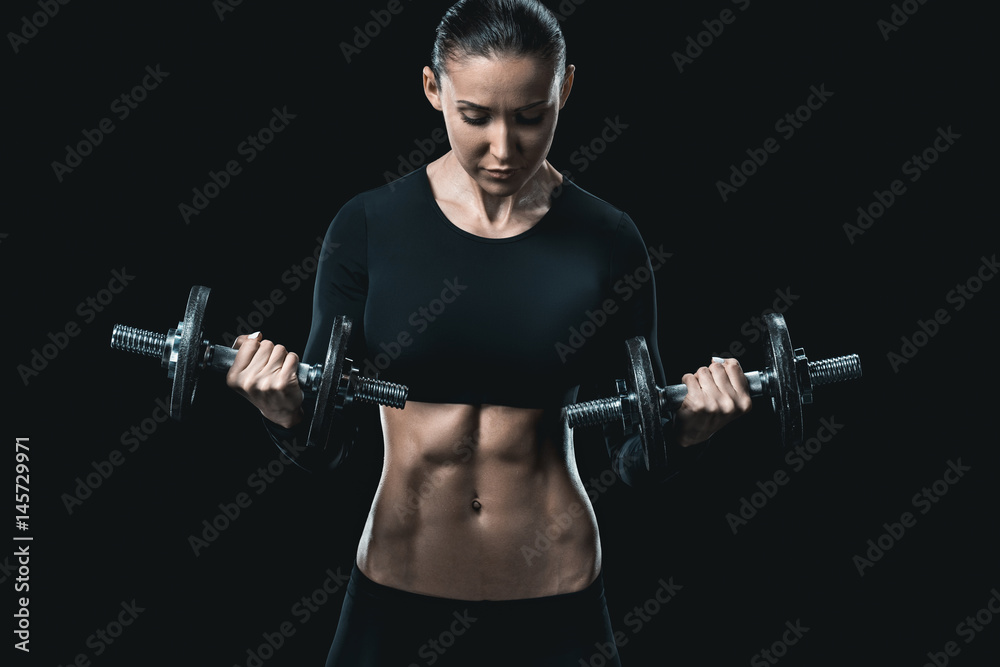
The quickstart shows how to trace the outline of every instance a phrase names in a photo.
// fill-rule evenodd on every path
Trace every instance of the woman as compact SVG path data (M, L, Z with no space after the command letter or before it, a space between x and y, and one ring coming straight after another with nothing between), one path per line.
M441 158L391 184L358 195L342 208L327 231L326 246L334 249L318 269L311 334L303 357L307 363L322 362L334 315L348 315L354 324L352 359L374 358L382 344L396 343L399 352L380 377L408 385L411 394L404 410L381 408L385 465L362 538L328 665L492 664L587 665L600 650L608 664L619 664L601 581L601 548L595 515L576 468L572 434L560 417L562 407L575 401L580 383L608 382L620 373L625 339L645 335L660 386L665 385L656 343L654 286L627 280L638 271L652 271L644 243L630 217L564 179L546 159L559 117L574 83L574 66L566 64L564 42L556 18L536 0L461 0L448 11L439 26L431 65L423 70L424 94L443 117L452 149ZM294 435L310 412L294 376L298 356L256 335L242 338L227 382L260 409L276 442ZM751 407L746 381L737 361L726 359L684 376L688 397L665 428L670 456L698 443ZM636 441L608 428L606 434L611 457L625 481L664 477L668 471L645 471ZM605 317L582 344L570 333L599 310ZM329 452L339 464L347 452Z

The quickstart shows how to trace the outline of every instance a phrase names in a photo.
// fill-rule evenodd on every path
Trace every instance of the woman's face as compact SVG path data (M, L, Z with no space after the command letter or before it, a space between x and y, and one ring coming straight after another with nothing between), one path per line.
M567 68L565 80L554 72L552 65L532 56L488 57L478 56L461 61L449 60L439 86L429 67L424 70L425 91L434 108L442 111L452 151L471 178L486 192L495 196L506 196L516 193L543 163L550 149L559 113L572 87L573 67Z

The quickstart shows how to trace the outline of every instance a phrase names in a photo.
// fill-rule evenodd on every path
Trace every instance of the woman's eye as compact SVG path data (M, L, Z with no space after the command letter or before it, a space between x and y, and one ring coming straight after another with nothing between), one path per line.
M518 114L515 119L518 124L525 125L536 125L541 123L544 119L544 113L536 116L529 117ZM473 125L480 126L484 125L490 121L490 116L469 116L462 112L461 117L464 122Z

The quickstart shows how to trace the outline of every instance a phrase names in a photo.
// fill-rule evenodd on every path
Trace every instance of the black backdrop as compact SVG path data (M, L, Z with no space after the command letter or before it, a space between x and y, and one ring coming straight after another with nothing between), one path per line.
M806 434L829 440L807 460L776 451L773 419L763 407L721 433L695 472L660 492L643 494L600 476L609 464L594 433L578 432L578 460L600 520L610 612L625 664L726 665L779 664L986 665L999 653L1000 626L987 604L1000 582L996 520L994 329L997 299L995 215L989 205L996 158L990 109L996 76L985 68L990 17L942 2L856 5L780 2L650 3L565 0L560 8L577 79L549 158L583 187L630 212L649 244L673 254L657 275L661 349L670 381L739 343L745 369L763 361L750 319L776 304L786 311L793 341L814 357L859 352L865 379L822 391L806 414ZM191 284L212 286L205 332L214 340L252 318L268 337L301 350L310 320L310 259L332 216L351 195L382 183L412 158L422 164L447 150L431 141L442 121L421 96L420 73L445 2L264 3L51 3L18 1L4 7L7 171L0 249L6 298L3 336L7 367L3 422L7 485L16 483L15 437L29 438L30 508L27 531L10 524L0 583L14 614L29 596L30 655L7 646L18 664L257 664L248 651L271 665L322 665L344 598L339 576L349 571L380 468L377 423L369 424L352 467L321 483L282 465L250 408L213 377L202 380L192 416L181 423L160 421L169 383L155 363L109 349L110 328L117 322L164 331L180 319ZM233 159L241 169L195 216L180 209ZM240 143L269 124L277 109L288 123L250 162ZM189 537L206 534L204 520L225 528L196 554ZM733 191L719 192L733 165L751 174ZM219 515L243 493L249 501L228 524ZM30 544L30 564L19 576L15 550ZM860 206L879 216L851 233ZM610 122L618 127L612 143L596 141ZM120 98L145 82L131 109ZM674 583L675 596L661 606L663 583ZM796 111L804 121L797 128L780 121ZM500 650L518 664L515 640ZM905 163L924 154L926 171ZM346 56L341 43L363 45Z

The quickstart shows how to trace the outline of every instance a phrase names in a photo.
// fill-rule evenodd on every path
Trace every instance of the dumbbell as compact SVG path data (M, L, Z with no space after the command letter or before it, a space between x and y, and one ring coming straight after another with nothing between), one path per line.
M814 387L836 382L860 378L862 374L859 355L854 354L817 361L809 361L802 348L793 348L783 314L772 313L765 316L764 345L767 362L764 370L746 372L751 397L768 397L772 409L778 416L780 438L783 448L801 443L803 435L802 405L812 403ZM666 462L666 446L662 431L661 414L663 410L674 411L683 401L687 392L686 384L679 384L657 389L646 342L641 336L626 341L629 364L628 377L616 381L617 396L572 405L565 407L565 417L570 428L620 422L626 433L640 433L647 470L664 469Z
M202 326L210 288L196 285L190 291L183 320L166 335L116 324L112 330L111 348L160 359L172 383L169 415L179 421L190 409L196 392L199 373L206 369L225 372L232 366L238 350L222 345L214 345L203 339ZM351 331L351 320L344 316L337 316L334 321L324 363L315 365L299 364L297 372L298 380L304 391L316 393L316 405L310 425L307 446L324 449L332 435L349 437L338 428L343 412L356 401L403 409L408 393L406 386L359 375L351 360L344 356Z

